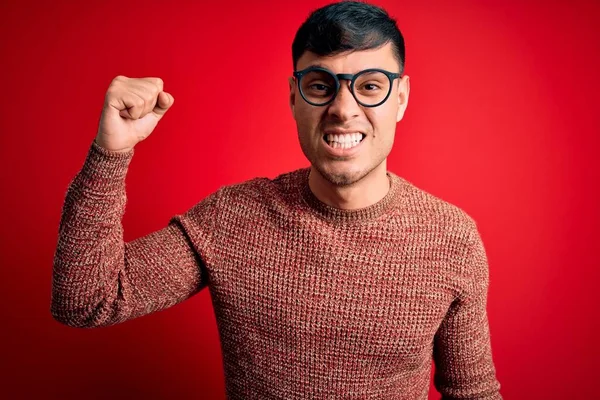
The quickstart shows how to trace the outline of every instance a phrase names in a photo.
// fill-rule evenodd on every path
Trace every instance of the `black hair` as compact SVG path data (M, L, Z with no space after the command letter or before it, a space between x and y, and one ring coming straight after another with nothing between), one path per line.
M404 73L405 59L405 50L404 39L396 23L395 19L391 18L385 10L377 6L357 1L344 1L328 5L313 11L297 31L292 46L293 65L295 70L299 59L306 50L321 56L332 55L348 51L375 49L391 42L393 51L400 67L400 75Z

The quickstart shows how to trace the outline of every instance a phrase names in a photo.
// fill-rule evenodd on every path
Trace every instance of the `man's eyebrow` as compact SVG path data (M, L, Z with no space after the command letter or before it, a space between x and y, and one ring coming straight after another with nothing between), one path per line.
M320 63L316 62L317 63L312 63L307 66L304 68L302 69L307 69L313 67L318 67L326 69L330 71L331 71L331 69L325 65L324 65Z
M304 69L307 69L313 67L318 67L326 69L329 71L333 72L329 67L325 65L318 62L314 62L316 63L312 63L305 67ZM375 66L371 67L368 67L356 72L357 73L367 69L376 68L382 68L380 67Z

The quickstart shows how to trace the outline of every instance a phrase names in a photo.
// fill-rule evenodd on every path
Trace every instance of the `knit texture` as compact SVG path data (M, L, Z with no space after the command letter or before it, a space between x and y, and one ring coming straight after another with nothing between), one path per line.
M88 328L109 326L161 310L186 300L208 286L220 335L227 397L233 399L427 399L432 357L436 364L434 382L443 399L502 399L492 356L486 305L489 275L485 250L475 222L467 213L388 171L390 190L377 204L358 210L340 210L319 202L308 186L308 167L272 178L257 178L240 184L223 187L180 215L175 215L164 228L125 244L122 223L126 202L125 177L135 150L120 155L92 143L81 170L69 185L62 212L53 271L51 313L58 322L74 327Z

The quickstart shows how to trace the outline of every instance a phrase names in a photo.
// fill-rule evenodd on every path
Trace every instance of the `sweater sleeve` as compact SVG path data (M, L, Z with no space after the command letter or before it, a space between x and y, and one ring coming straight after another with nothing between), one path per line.
M501 400L500 385L497 379L492 357L489 325L486 308L489 282L489 270L485 249L474 221L473 222L462 270L465 275L465 288L452 304L446 316L435 335L433 352L435 365L434 385L441 394L443 400L467 399L472 400Z
M122 219L126 205L125 178L134 150L127 153L112 152L101 147L93 141L82 168L69 185L63 207L59 226L58 241L54 257L52 281L51 312L54 319L68 326L84 328L92 328L112 325L170 307L190 297L207 285L206 271L197 248L191 240L189 229L193 227L195 239L209 241L210 226L206 226L206 232L198 232L203 221L192 221L190 213L173 216L165 228L126 243L123 239ZM214 196L209 196L194 208L194 217L205 216L206 224L210 224Z

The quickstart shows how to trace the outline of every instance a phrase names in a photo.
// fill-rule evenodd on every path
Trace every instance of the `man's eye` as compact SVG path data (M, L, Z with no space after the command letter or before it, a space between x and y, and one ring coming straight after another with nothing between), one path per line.
M310 83L307 87L304 93L310 96L321 97L330 97L334 90L331 86L325 84L319 83Z
M373 83L370 83L362 85L360 89L363 90L369 91L373 91L381 89L382 88L378 85Z
M308 87L312 90L319 91L329 91L330 89L330 87L323 84L313 84Z

